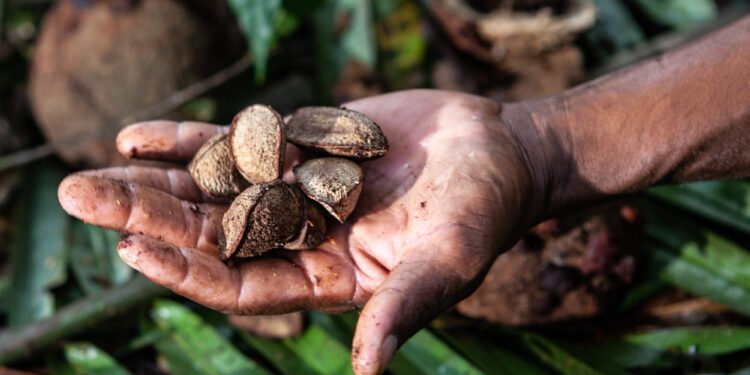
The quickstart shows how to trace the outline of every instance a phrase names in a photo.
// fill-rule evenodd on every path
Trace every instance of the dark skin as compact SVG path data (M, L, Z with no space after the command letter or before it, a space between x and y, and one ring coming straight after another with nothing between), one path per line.
M750 17L687 47L557 95L543 99L502 105L472 95L426 90L406 91L364 99L345 105L366 114L380 124L393 147L384 158L365 163L365 185L359 205L347 223L330 227L330 239L314 251L286 251L273 256L224 264L216 255L216 230L227 205L214 202L202 195L184 170L134 167L88 171L69 176L60 184L59 199L66 211L82 220L131 234L121 241L118 251L123 260L152 280L212 309L235 314L265 314L304 310L343 311L362 308L353 343L352 362L356 374L382 373L398 346L442 312L469 294L479 283L497 255L539 220L579 207L643 189L654 184L750 176L750 79L746 62L750 60ZM131 125L118 136L118 149L127 157L186 162L208 137L225 129L207 124L158 121ZM286 173L301 154L290 146Z

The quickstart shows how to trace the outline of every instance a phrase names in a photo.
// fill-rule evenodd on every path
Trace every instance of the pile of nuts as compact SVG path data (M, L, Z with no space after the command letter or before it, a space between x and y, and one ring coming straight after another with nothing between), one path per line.
M326 222L321 207L340 222L344 222L354 209L362 189L363 172L360 166L351 160L368 160L384 156L388 149L388 142L377 124L363 114L351 110L329 107L306 107L298 109L286 123L276 111L265 105L252 105L235 116L228 134L217 135L208 140L196 154L187 168L199 188L212 197L233 200L222 221L222 230L219 236L219 253L222 259L257 256L273 249L282 248L292 250L313 249L326 239ZM292 169L298 184L288 185L280 180L283 170L287 141L312 154L326 157L311 158Z

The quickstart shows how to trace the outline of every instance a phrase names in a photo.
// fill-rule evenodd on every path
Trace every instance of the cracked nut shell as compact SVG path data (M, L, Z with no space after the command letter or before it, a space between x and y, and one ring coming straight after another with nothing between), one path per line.
M325 158L311 159L293 169L295 177L302 191L311 199L317 202L339 221L343 223L354 209L362 189L362 184L364 176L361 167L357 164L347 159L331 157Z
M228 138L229 148L238 170L245 179L252 184L268 183L280 178L284 163L286 140L283 130L283 121L280 115L268 105L252 105L237 114L233 119Z
M227 136L222 134L217 134L209 139L198 151L188 166L188 170L199 189L210 196L218 198L233 198L249 186L249 185L236 168L234 160L230 153L227 142Z
M325 241L327 237L325 217L316 203L304 198L306 208L306 220L304 225L297 238L291 242L284 245L284 248L290 250L301 250L314 249Z
M277 180L270 183L260 184L251 186L236 197L223 217L222 222L223 233L219 237L219 244L220 258L225 259L232 257L250 257L259 255L276 248L280 248L298 235L305 221L304 201L299 193L295 193L293 188Z
M355 111L331 107L303 107L294 112L285 129L288 141L310 151L326 153L332 155L361 159L371 159L384 156L388 149L387 140L378 125L365 115Z

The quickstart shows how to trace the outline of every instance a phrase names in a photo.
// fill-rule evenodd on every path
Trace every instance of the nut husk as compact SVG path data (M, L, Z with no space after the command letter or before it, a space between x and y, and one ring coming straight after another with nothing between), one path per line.
M295 177L302 191L311 199L317 202L339 221L343 223L354 209L362 189L362 184L364 176L362 170L359 165L347 159L330 157L326 158L311 159L293 169Z
M148 111L183 88L224 67L242 56L245 43L225 2L171 0L149 1L66 1L56 1L46 14L34 47L33 59L29 74L29 103L40 130L64 161L77 167L102 167L126 162L112 146L123 119ZM159 113L159 117L176 118L178 113ZM74 147L69 146L68 139L78 139Z
M284 248L290 250L301 250L314 249L326 240L327 236L326 229L327 231L325 218L317 204L305 198L306 210L306 218L305 223L296 239L291 242L284 245Z
M236 196L249 186L248 182L245 180L236 168L227 143L227 135L223 134L217 134L209 139L198 151L188 166L188 170L196 184L203 192L213 197L220 198L232 198Z
M229 134L228 142L230 151L235 161L237 169L247 181L253 184L267 183L280 178L284 163L286 140L283 130L283 121L280 115L268 105L252 105L237 114L233 120Z
M384 156L388 149L388 142L379 126L365 115L355 111L330 107L303 107L294 112L286 127L287 139L292 143L310 151L326 153L332 155L361 159L371 159Z
M301 198L291 187L278 180L269 183L261 184L251 186L236 197L225 214L222 221L223 232L219 239L220 258L225 259L232 257L250 257L259 255L276 248L280 248L298 235L305 220L304 202Z

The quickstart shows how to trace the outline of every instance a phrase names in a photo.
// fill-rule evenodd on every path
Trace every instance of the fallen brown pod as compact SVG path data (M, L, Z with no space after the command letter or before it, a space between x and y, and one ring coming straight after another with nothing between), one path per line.
M274 249L303 250L315 248L327 239L327 227L323 208L342 224L354 210L363 187L364 175L360 166L351 160L335 157L311 159L293 168L299 186L288 185L280 180L285 156L286 131L295 130L295 141L303 140L308 149L340 154L357 159L380 157L387 151L388 143L379 127L364 115L353 111L323 107L308 107L297 111L290 123L284 126L280 115L269 106L253 105L240 112L234 119L228 135L219 135L212 138L196 153L188 168L198 187L210 196L233 199L223 218L219 239L219 254L222 259L257 256Z

